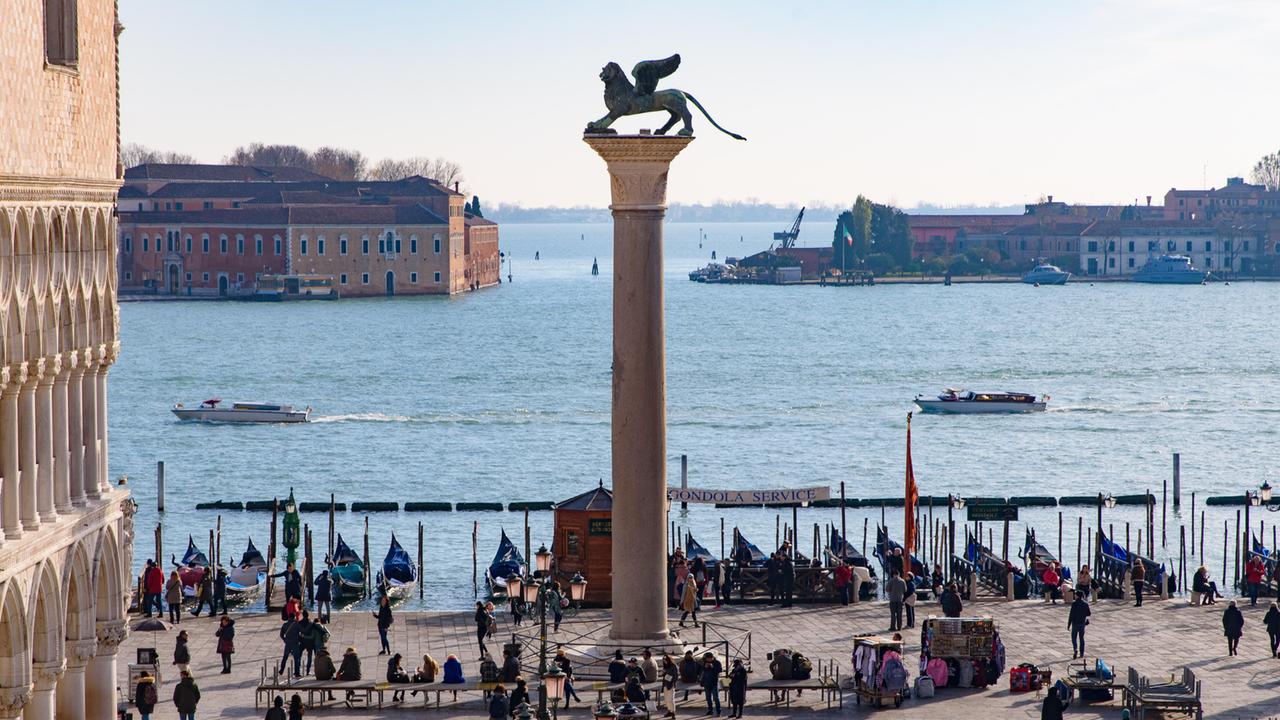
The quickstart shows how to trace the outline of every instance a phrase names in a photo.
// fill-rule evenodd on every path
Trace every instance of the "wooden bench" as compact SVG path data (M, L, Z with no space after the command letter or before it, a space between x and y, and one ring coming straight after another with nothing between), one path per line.
M432 683L394 683L370 680L346 681L306 679L289 682L265 680L258 685L255 691L255 711L264 697L268 706L271 702L271 696L277 694L306 693L306 707L317 707L326 704L328 694L335 694L334 702L346 701L348 692L355 696L362 696L366 706L373 707L375 695L378 709L384 706L386 693L404 693L407 699L414 693L423 693L423 707L430 707L430 695L435 693L435 708L439 708L441 703L440 696L443 692L459 693L490 692L500 683L474 681L447 684L439 681ZM337 693L342 693L341 701L336 698Z
M611 683L604 681L597 681L590 684L584 689L597 692L597 704L603 702L605 693L611 693L616 690L625 690L625 683ZM689 693L695 693L701 698L704 694L704 688L698 683L677 682L674 688L674 692L685 692L684 698L687 702ZM661 702L662 683L659 681L650 683L644 683L640 686L647 692L651 703L655 705ZM728 683L728 678L721 676L720 681L720 688L727 701Z
M1162 712L1166 710L1189 714L1200 720L1204 717L1201 701L1201 684L1189 668L1183 668L1181 679L1170 678L1168 682L1154 683L1137 673L1133 668L1129 668L1124 691L1124 706L1129 709L1134 720L1143 720L1148 710Z
M805 680L791 679L785 680L765 679L749 683L747 690L767 690L780 694L780 698L772 702L785 702L788 708L790 704L790 695L791 691L815 690L821 693L821 697L825 700L827 707L831 708L833 696L839 702L839 707L843 709L843 690L837 680L826 679L816 676Z

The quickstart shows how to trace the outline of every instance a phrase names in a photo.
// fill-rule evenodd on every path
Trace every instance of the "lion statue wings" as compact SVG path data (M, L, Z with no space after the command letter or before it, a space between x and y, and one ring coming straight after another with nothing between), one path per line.
M691 114L688 108L689 101L720 131L738 140L746 140L743 136L729 131L718 124L692 95L684 91L675 89L656 90L659 80L672 74L678 69L681 59L679 53L663 59L638 62L631 71L636 83L630 81L617 63L611 61L602 70L599 77L605 84L604 100L609 114L588 124L584 132L588 134L612 134L611 124L621 117L665 110L671 117L655 134L663 135L679 121L684 124L677 134L681 136L692 136Z

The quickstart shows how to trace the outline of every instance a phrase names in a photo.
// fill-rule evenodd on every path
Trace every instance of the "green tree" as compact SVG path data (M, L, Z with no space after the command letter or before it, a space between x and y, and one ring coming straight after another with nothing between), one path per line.
M483 217L481 210L480 202L478 196L473 195L470 205L470 213L478 217Z
M833 247L836 262L840 263L842 258L846 259L844 266L851 268L855 267L871 253L871 226L873 205L869 199L859 194L852 208L841 213L838 218L833 240Z

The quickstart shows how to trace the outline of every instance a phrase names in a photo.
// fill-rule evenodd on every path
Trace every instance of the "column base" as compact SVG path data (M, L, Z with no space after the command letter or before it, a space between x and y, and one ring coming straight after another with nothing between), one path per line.
M40 519L24 519L22 522L22 528L24 532L34 532L40 529Z
M42 524L52 524L58 522L58 516L56 510L49 510L41 513L39 517Z
M653 633L646 637L630 638L616 638L611 636L603 639L592 649L584 651L588 654L602 658L612 657L616 651L621 650L626 658L634 656L638 658L647 647L654 655L670 653L676 656L681 655L688 649L682 640L668 633Z
M5 540L15 540L20 539L23 535L23 531L19 528L13 528L5 530L4 534Z

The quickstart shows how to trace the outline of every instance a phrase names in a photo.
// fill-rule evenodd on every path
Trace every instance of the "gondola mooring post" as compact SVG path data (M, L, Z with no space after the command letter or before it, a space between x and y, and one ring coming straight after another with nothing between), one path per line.
M216 541L215 545L213 566L216 568L221 566L222 559L221 552L221 531L222 519L220 513L216 517Z
M529 523L529 511L526 506L524 513L524 536L525 554L524 556L527 564L532 557L531 550L531 533Z
M425 578L424 557L424 532L423 523L419 521L417 525L418 552L417 556L418 562L418 583L420 600L424 597Z
M367 514L364 519L363 548L363 556L365 572L364 573L364 589L367 597L371 591L370 574L369 532L369 520Z
M313 541L311 532L308 524L304 524L304 575L306 587L306 597L307 607L314 607L314 570Z
M478 540L478 521L473 521L472 542L473 568L473 596L478 596L478 562L477 558Z
M847 544L848 540L846 517L847 508L846 501L846 486L845 481L841 481L840 486L841 529L841 537ZM842 547L841 552L844 552Z
M336 504L335 495L331 493L331 499L328 516L328 541L326 557L332 558L334 552L335 540L335 526Z

